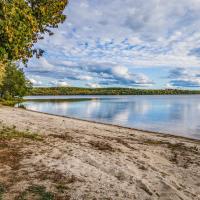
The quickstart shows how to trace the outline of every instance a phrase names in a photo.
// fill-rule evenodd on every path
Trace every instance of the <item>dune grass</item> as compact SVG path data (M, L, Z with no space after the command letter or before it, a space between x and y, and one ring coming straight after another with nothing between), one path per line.
M5 188L3 184L1 182L0 184L0 200L3 200L3 195L5 191Z
M33 185L31 186L30 186L23 192L17 197L16 196L15 200L25 200L27 196L31 194L36 198L39 200L52 200L54 199L54 195L50 192L47 192L45 187L43 186L37 185Z
M0 140L9 140L23 138L34 140L41 141L42 139L42 137L35 133L31 133L28 131L20 131L16 130L16 127L15 126L11 127L6 127L2 125L2 127L0 124Z

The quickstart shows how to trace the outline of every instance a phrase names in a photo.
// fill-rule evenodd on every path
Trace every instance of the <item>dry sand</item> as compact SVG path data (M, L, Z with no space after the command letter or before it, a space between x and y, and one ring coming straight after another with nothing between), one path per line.
M103 199L124 200L128 199L143 200L200 200L200 141L161 134L156 134L114 126L95 123L61 117L38 113L15 108L0 107L0 116L1 126L16 126L16 130L23 131L27 131L41 135L42 140L40 141L24 138L19 138L8 140L0 140L0 199L6 200L19 199L57 199L88 200Z

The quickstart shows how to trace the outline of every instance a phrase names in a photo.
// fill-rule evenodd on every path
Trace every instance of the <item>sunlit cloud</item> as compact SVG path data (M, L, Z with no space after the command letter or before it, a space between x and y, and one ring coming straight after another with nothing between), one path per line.
M44 85L48 85L48 81L53 81L60 80L68 82L73 85L82 86L89 84L95 83L101 86L153 87L163 87L167 84L182 87L198 87L198 77L195 75L190 76L188 82L184 77L184 83L170 77L166 78L162 78L167 69L169 71L178 68L192 69L196 68L195 74L200 74L200 5L199 0L173 0L167 1L147 0L119 0L111 1L103 0L99 1L95 0L72 0L69 4L65 12L68 17L65 23L59 26L52 37L47 36L44 40L40 41L37 46L45 50L44 58L39 60L33 59L29 62L29 66L26 72L29 77L38 76L46 77L47 80L42 79ZM155 70L150 74L148 69Z
M195 87L199 88L200 86L200 72L196 70L194 70L183 68L178 68L171 70L169 74L169 78L171 79L169 83L168 82L168 86L177 87L184 87L189 88L187 87L195 88Z

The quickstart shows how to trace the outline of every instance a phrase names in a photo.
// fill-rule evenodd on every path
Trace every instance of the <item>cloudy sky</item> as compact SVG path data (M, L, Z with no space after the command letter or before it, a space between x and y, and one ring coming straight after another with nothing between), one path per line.
M28 77L35 86L64 86L101 87L127 87L150 88L181 88L200 89L200 0L122 0L70 0L69 4L65 11L67 18L66 22L54 30L54 35L50 37L46 36L44 40L39 41L36 46L45 50L44 56L38 60L35 58L31 59L25 72Z

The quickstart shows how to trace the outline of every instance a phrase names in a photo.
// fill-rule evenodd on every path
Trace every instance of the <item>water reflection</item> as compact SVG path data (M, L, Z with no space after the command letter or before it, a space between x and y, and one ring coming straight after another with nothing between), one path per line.
M76 96L76 101L71 101L63 100L69 97L53 97L63 99L62 101L58 100L50 101L51 100L39 101L32 100L24 103L27 108L28 109L65 116L75 117L78 118L116 124L141 129L181 135L193 138L200 138L200 95L192 95L190 96L120 96L100 96L80 97L81 101L78 101Z

